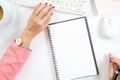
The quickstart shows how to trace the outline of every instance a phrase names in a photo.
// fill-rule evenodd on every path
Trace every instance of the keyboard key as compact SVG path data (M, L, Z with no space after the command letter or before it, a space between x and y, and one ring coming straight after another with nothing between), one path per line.
M34 7L41 2L41 3L45 3L52 4L54 7L55 5L55 10L57 11L71 13L75 14L86 15L87 14L88 6L89 5L88 2L90 0L19 0L19 4L25 6Z

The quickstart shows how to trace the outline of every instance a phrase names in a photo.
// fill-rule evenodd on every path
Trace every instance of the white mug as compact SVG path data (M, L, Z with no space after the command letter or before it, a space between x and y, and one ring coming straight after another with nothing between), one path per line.
M10 21L12 17L13 12L12 11L12 6L9 1L10 0L0 0L0 15L1 17L0 22L0 26L3 26L10 23L12 21Z

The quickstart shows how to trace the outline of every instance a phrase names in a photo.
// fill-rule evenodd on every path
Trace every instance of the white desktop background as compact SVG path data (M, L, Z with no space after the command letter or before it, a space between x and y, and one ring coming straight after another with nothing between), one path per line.
M120 21L120 1L118 0L114 0L118 5L119 10L116 12L112 14L104 15L97 15L94 7L96 6L92 5L92 9L89 13L93 15L87 16L87 17L91 35L93 43L94 49L95 54L98 66L99 72L99 74L100 75L91 77L79 79L77 80L108 80L108 65L109 61L107 55L109 53L110 53L120 56L119 53L120 55L120 33L118 30L118 34L119 35L112 39L106 39L100 36L102 35L99 34L100 26L101 28L100 23L102 19L103 18L107 16L112 16L116 17L117 20ZM56 80L54 71L54 67L50 51L49 43L46 29L45 31L41 32L42 33L35 37L31 43L30 47L32 50L32 52L29 58L24 66L20 72L15 79L16 80ZM13 39L19 35L19 34L24 28L28 19L29 15L32 13L33 9L34 8L30 8L21 6L17 6L16 8L17 11L15 16L14 17L13 22L10 24L2 26L2 28L0 25L0 40L0 56L1 58L3 54ZM55 12L52 17L51 23L52 22L59 21L68 19L78 17L78 15L76 15L61 13ZM120 29L120 28L118 25L118 29L119 31ZM92 1L94 0L91 0L91 4L93 4ZM117 24L120 25L120 23Z

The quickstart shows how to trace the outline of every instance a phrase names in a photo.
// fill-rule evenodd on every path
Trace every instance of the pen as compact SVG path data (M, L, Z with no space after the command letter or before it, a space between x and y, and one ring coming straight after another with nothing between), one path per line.
M117 66L113 76L113 79L111 80L117 80L118 75L120 71L120 67L118 66Z

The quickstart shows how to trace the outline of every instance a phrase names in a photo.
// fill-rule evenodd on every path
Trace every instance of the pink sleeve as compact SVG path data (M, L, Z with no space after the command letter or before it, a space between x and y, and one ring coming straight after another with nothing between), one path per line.
M31 52L31 50L30 49L26 49L21 47L18 47L15 43L14 41L9 47L3 56L0 62L0 80L14 80L14 79L24 64L29 56Z

